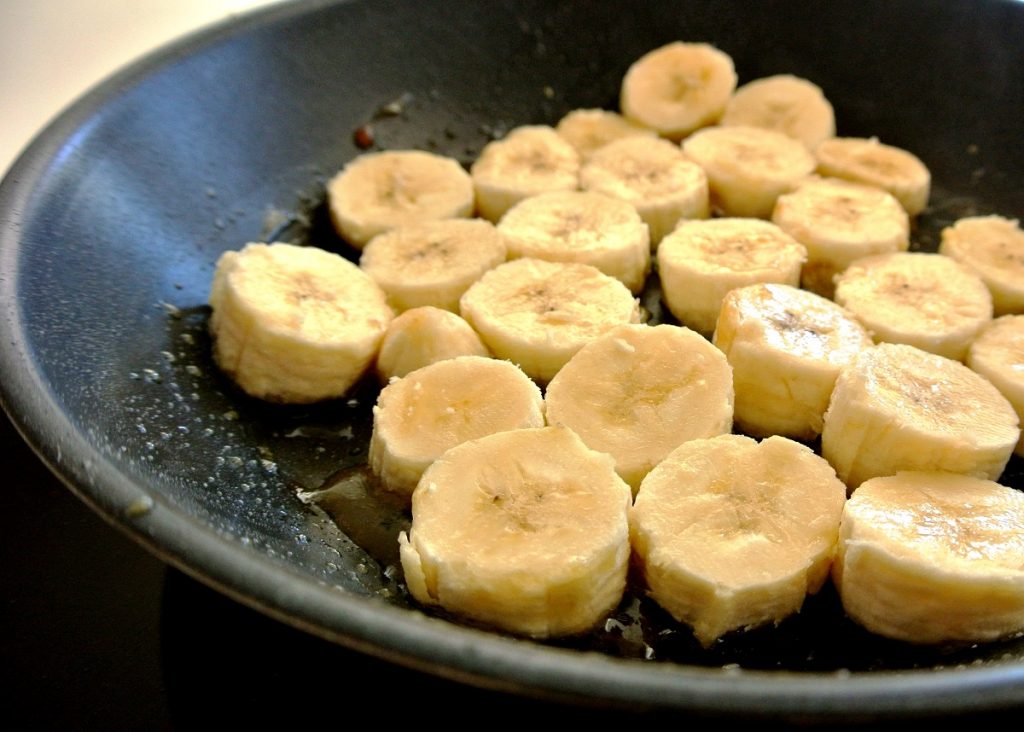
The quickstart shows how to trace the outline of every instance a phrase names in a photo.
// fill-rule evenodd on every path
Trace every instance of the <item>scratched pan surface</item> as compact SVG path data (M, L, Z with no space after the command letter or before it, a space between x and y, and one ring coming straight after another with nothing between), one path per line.
M324 225L322 182L356 154L352 131L371 121L379 147L432 149L469 163L492 135L522 123L552 123L573 107L614 107L620 78L630 62L651 48L676 39L711 42L733 55L741 81L786 71L815 80L834 102L841 135L875 136L918 153L935 174L934 200L914 233L914 248L934 249L939 229L962 215L993 213L1024 218L1024 59L1024 4L1016 2L832 2L573 3L545 2L363 2L299 4L246 16L166 48L90 92L43 133L13 168L0 190L0 359L5 407L26 438L84 501L166 560L277 618L372 654L477 684L570 701L642 709L824 720L970 712L1024 706L1024 641L955 648L914 648L873 637L844 618L831 588L809 601L802 613L778 627L730 637L706 652L648 601L631 594L605 627L586 637L549 645L513 639L416 610L409 602L394 562L394 536L407 517L380 500L361 478L376 386L365 381L348 398L311 408L271 407L244 398L216 372L209 358L205 301L214 263L221 251L263 238L310 242L353 255ZM298 496L331 484L340 475L341 485L313 507ZM1015 460L1003 481L1024 486ZM659 319L657 291L649 290L644 302Z

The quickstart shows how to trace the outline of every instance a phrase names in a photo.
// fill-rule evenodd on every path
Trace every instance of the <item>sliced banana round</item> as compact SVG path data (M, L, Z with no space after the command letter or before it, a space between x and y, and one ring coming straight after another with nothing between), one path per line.
M656 249L661 240L683 219L706 219L710 214L707 176L699 165L689 160L675 144L659 138L631 137L610 143L592 155L580 171L580 188L623 200L634 206L650 230L651 247Z
M576 432L591 449L610 454L614 459L617 473L636 491L645 475L671 451L685 441L728 433L732 430L733 408L732 372L723 354L705 339L689 329L670 325L624 325L613 329L582 347L550 382L544 394L548 424L566 426Z
M664 239L657 252L657 267L665 303L673 315L685 325L708 337L714 332L723 299L728 292L736 288L759 283L774 283L799 286L801 267L807 255L805 247L772 223L755 219L721 218L704 221L684 221Z
M883 343L862 351L840 372L824 420L821 445L822 455L833 465L839 476L852 490L870 478L892 475L904 470L943 471L992 480L998 480L1020 437L1019 420L1011 405L989 381L958 362L907 345Z
M1010 403L1019 417L1024 417L1024 315L1003 315L984 327L969 348L966 362L967 366L990 381ZM1015 448L1016 454L1024 456L1024 437Z
M847 309L871 331L876 341L907 344L955 360L963 360L971 343L983 327L992 320L992 303L990 293L979 277L955 260L937 254L900 252L870 256L856 261L836 278L835 301Z
M786 74L782 74L755 80L741 86L733 94L720 121L723 126L743 125L767 128L780 132L800 141L811 149L824 140L835 135L835 117L833 108L820 87L806 79Z
M995 314L1024 313L1024 232L1017 221L998 216L981 216L959 219L954 225L943 230L939 252L953 258L972 269L982 278L992 295Z
M639 303L621 282L586 264L554 262L525 258L505 263L488 272L464 294L461 303L461 314L479 334L493 354L518 364L532 378L546 382L586 343L617 325L640 322Z
M271 402L308 403L342 396L368 370L393 314L380 287L355 265L340 256L317 248L278 243L270 244L249 243L240 251L226 251L217 262L209 299L212 310L210 321L216 364L248 394Z
M833 577L848 616L874 633L912 643L986 642L1024 632L1024 493L990 481L941 472L904 472L864 482L846 503Z
M601 109L576 109L565 115L557 124L555 128L558 133L575 148L584 162L597 150L609 143L627 137L643 137L652 138L658 136L655 131L627 119L615 112Z
M427 470L412 496L412 528L399 536L401 562L408 587L414 599L517 634L535 637L561 636L583 632L597 625L618 605L624 593L629 555L628 511L631 501L630 489L616 474L610 457L591 450L569 429L550 427L501 433L471 441L449 450Z
M503 138L487 144L471 168L472 181L475 191L477 210L481 216L496 223L508 209L525 198L545 192L577 189L580 164L580 154L551 127L539 125L516 127Z
M814 171L815 158L802 143L779 132L751 126L710 127L698 132L685 140L682 147L685 154L703 168L708 176L712 208L724 216L770 218L778 197L789 190L799 181Z
M815 149L817 160L817 171L820 175L840 178L880 188L889 192L898 200L910 216L915 216L926 207L930 193L931 173L921 160L907 150L880 143L876 138L831 138L820 143Z
M620 108L625 117L639 124L656 130L660 135L677 141L699 128L717 122L738 82L733 62L729 55L707 44L674 42L646 53L630 66L623 78L620 94Z
M772 221L807 248L808 260L802 270L801 283L803 287L830 299L834 293L834 278L856 259L870 255L907 250L909 246L909 216L895 197L883 190L833 178L811 178L801 181L796 189L779 197L772 214Z
M758 437L778 434L804 440L812 439L822 432L824 415L840 370L863 350L873 345L870 335L849 313L834 303L810 292L786 285L762 284L735 289L725 296L714 337L714 344L722 350L733 369L735 396L735 420L739 430Z
M591 265L622 282L635 294L643 289L650 267L650 247L648 229L633 206L626 202L597 193L574 191L561 191L536 195L519 202L505 213L497 228L507 242L509 258L531 257L548 261L584 263Z
M390 324L382 339L376 362L376 369L381 381L385 383L396 377L402 377L415 370L436 362L461 356L489 356L489 352L471 326L459 316L449 311L430 306L409 309L396 317Z
M740 435L724 435L710 439L689 441L676 449L644 479L630 514L631 544L651 596L675 618L691 626L697 639L706 647L729 631L779 622L800 609L807 594L816 593L828 577L846 493L831 466L805 446L777 435L760 442Z
M363 250L358 264L387 292L390 305L399 312L416 307L433 306L457 313L459 299L468 287L487 271L506 260L507 250L504 238L490 222L480 219L448 219L399 227L373 238Z
M448 449L463 442L499 432L544 426L543 403L540 389L512 363L479 356L462 356L433 363L389 383L380 393L373 411L373 424L368 458L371 469L386 489L410 495L424 471Z
M396 150L362 154L350 162L327 183L327 197L330 216L338 234L359 250L374 236L400 226L420 223L427 220L471 217L475 208L473 184L469 176L456 160L431 153L415 150Z

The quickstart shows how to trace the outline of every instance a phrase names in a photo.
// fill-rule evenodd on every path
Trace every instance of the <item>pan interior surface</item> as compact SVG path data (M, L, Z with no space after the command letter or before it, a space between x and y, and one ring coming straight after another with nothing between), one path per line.
M991 214L1024 219L1024 147L1019 144L1024 104L1024 4L1013 2L674 3L454 2L442 6L398 1L287 4L248 15L181 41L126 70L87 95L47 129L20 159L0 188L0 293L4 406L28 441L84 500L162 557L240 599L297 626L381 656L475 683L592 703L756 715L871 716L967 711L1024 704L1024 641L951 648L912 647L871 636L843 616L834 592L826 590L783 625L728 638L708 651L639 594L588 637L546 644L506 638L416 610L402 585L393 538L406 520L402 511L376 497L363 472L377 384L365 379L344 399L310 407L270 406L242 396L213 364L207 327L209 283L219 254L254 240L312 243L357 257L333 232L323 206L324 182L359 152L353 132L370 123L379 149L426 149L470 163L489 140L520 124L552 124L573 108L616 108L619 84L628 65L648 50L675 40L710 42L733 56L740 83L782 72L803 76L821 86L835 107L839 135L872 136L912 151L931 167L933 198L912 235L914 249L935 250L940 230L962 216ZM1015 457L1002 482L1022 488L1022 469ZM327 486L342 487L316 506L303 498ZM655 289L643 301L660 318Z

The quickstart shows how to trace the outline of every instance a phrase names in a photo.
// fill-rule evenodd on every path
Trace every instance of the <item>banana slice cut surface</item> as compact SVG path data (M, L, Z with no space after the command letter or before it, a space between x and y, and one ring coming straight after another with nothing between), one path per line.
M704 221L683 221L660 245L657 254L658 273L665 302L672 314L684 324L708 337L713 334L725 294L736 288L761 283L774 283L799 286L801 268L807 255L804 247L774 224L754 219L721 218Z
M488 272L464 294L461 300L461 312L495 356L515 362L532 378L546 382L585 344L615 326L640 322L639 305L626 286L589 265L573 263L549 262L531 258L524 258L505 263Z
M636 491L645 475L676 447L684 441L727 433L732 429L733 405L732 372L723 354L697 333L673 325L627 325L614 328L581 348L549 383L545 395L548 424L571 427L590 448L613 455L618 474Z
M971 343L983 327L992 320L992 301L989 291L979 277L953 259L936 254L902 252L871 256L855 261L836 280L835 300L849 311L872 332L876 341L906 344L956 360L963 360Z
M707 177L702 168L687 158L678 146L666 140L646 137L632 137L610 143L592 155L580 171L580 188L623 200L633 205L649 228L652 248L656 248L661 240L683 219L706 219L710 214L709 193Z
M446 453L426 471L412 497L412 528L399 536L401 560L409 590L420 603L439 605L452 612L516 633L536 637L560 636L589 630L617 606L624 592L629 554L628 512L632 497L629 487L616 475L610 456L591 450L569 429L550 427L501 433L462 444Z
M833 575L846 612L853 619L874 633L914 643L984 642L1024 632L1024 493L993 482L949 473L905 472L864 482L847 502L843 515L839 547Z
M429 465L448 449L463 442L502 431L544 426L543 402L540 390L520 369L508 362L477 356L462 356L428 365L388 384L380 393L373 411L373 427L369 449L369 464L388 490L410 494Z
M648 229L633 206L624 201L596 193L572 191L541 194L525 199L514 206L503 216L497 227L507 243L510 258L528 257L557 262L576 262L591 265L622 282L635 294L643 289L650 266L650 249Z
M640 125L615 112L601 109L577 109L570 112L560 119L555 128L558 133L577 150L584 162L588 160L595 151L612 142L627 137L639 137L654 138L658 135L654 130Z
M877 187L889 192L900 202L910 216L915 216L926 207L930 195L931 179L930 171L918 157L906 150L882 143L874 138L831 138L820 143L814 150L818 161L817 171L820 175L840 178Z
M457 312L460 297L483 273L506 260L507 250L504 238L490 222L480 219L450 219L400 227L375 237L364 247L359 264L387 293L390 304L399 312L416 307L431 306Z
M218 366L249 394L269 401L306 403L342 396L369 368L393 314L380 287L355 265L340 256L323 250L281 243L267 244L250 243L240 251L225 252L218 261L209 298L212 309L210 328L214 343L214 356Z
M405 311L396 317L390 324L382 339L376 361L376 370L382 382L387 383L391 378L404 376L413 371L435 362L461 356L489 356L489 352L477 334L468 323L455 313L429 306L425 306Z
M733 62L729 55L707 44L675 42L648 52L630 66L623 78L620 94L620 107L624 116L644 126L654 129L661 135L677 141L699 128L718 122L738 81Z
M340 236L360 250L374 236L396 227L421 223L425 220L470 217L474 210L474 193L471 178L456 160L416 149L364 153L348 163L327 185L328 206L331 218Z
M682 147L685 154L704 169L708 177L712 207L725 216L770 218L778 197L789 190L799 181L815 170L815 158L803 143L776 131L750 126L710 127L695 133L684 141Z
M998 216L982 216L959 219L953 226L943 229L939 252L955 259L975 271L989 288L992 295L995 315L1024 313L1024 232L1017 221Z
M745 436L727 435L684 443L676 449L643 480L630 515L631 540L636 559L652 597L675 618L691 626L697 639L707 647L728 631L778 622L800 609L807 594L817 592L827 579L839 530L846 490L829 465L805 446L776 435L759 443Z
M1024 416L1024 315L1004 315L987 324L971 345L966 360L968 367L988 379L1008 400L1019 417ZM1024 456L1024 438L1015 449L1016 454Z
M755 80L740 86L729 100L720 122L724 126L742 125L760 127L775 130L800 141L812 150L820 142L835 135L835 117L833 108L820 87L806 79L786 74L782 74Z
M995 481L1000 476L1020 436L1019 421L1011 405L989 381L958 362L907 345L883 343L861 352L839 373L825 417L821 443L822 453L851 490L870 478L892 475L904 470L953 472Z
M870 335L849 313L834 303L810 292L786 285L749 285L732 291L724 298L713 342L726 356L733 370L736 400L735 413L736 424L742 431L755 436L778 434L806 440L813 439L822 431L824 415L841 369L872 343Z
M772 221L807 248L808 260L802 270L801 286L830 299L834 293L834 278L855 260L870 255L908 250L909 244L909 216L895 197L881 189L832 178L810 178L799 183L796 189L779 197L772 214Z

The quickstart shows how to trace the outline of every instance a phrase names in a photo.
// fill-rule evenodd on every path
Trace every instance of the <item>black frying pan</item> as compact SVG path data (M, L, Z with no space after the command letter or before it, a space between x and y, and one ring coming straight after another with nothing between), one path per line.
M130 68L91 92L45 131L15 165L0 189L0 367L4 407L28 441L83 500L166 560L275 617L352 647L468 682L585 703L625 707L809 719L896 717L1024 706L1024 640L975 647L919 648L877 639L848 621L828 588L782 626L736 635L706 652L646 599L628 600L605 628L583 638L546 644L511 639L412 608L393 568L393 541L404 514L370 497L327 505L341 523L296 497L338 478L359 482L376 386L367 380L347 399L310 408L270 407L241 396L210 363L205 300L218 253L258 238L305 241L353 254L332 234L322 209L323 181L359 152L352 132L371 121L379 147L429 149L470 162L495 132L523 123L552 123L573 107L615 106L619 81L630 62L650 49L676 39L711 42L734 56L741 82L785 71L821 85L835 105L840 135L876 136L917 153L931 168L935 183L932 204L914 232L914 248L934 248L940 228L963 215L993 213L1024 218L1024 57L1024 4L1017 2L858 1L836 2L452 2L432 4L408 1L295 4L259 12L187 39ZM1016 458L1003 481L1024 487Z

